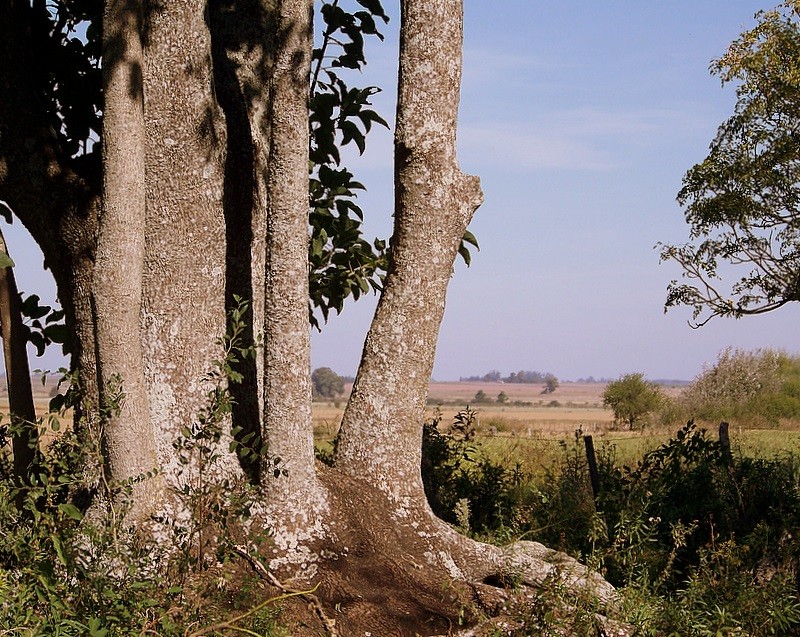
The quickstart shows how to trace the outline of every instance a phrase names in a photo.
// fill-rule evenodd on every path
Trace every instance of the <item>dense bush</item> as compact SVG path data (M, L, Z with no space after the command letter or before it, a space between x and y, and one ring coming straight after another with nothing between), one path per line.
M703 371L672 405L663 421L678 418L684 421L692 418L703 422L717 422L724 420L748 425L775 426L784 421L800 421L800 358L769 349L750 352L740 350L726 349L720 354L716 363Z
M630 619L644 635L795 635L800 628L800 607L795 579L800 555L800 490L798 486L799 461L792 456L773 460L732 457L691 422L666 443L643 457L634 467L618 466L612 447L602 446L598 456L601 490L596 503L589 485L588 470L582 444L565 445L563 463L540 483L528 486L527 495L516 508L517 533L566 551L592 564L624 592Z
M215 466L220 460L223 426L233 406L228 384L235 379L229 367L234 358L247 352L238 345L242 327L241 313L232 314L231 330L222 343L228 353L205 378L211 385L206 406L173 444L182 466L182 487L171 489L169 495L181 514L153 519L146 540L122 522L133 484L154 478L155 472L138 476L123 483L108 482L101 467L103 455L96 430L105 426L106 418L119 416L123 386L107 388L107 404L100 410L97 423L80 422L80 436L71 431L59 434L41 455L24 482L14 478L6 442L0 439L0 634L108 637L115 635L195 635L219 633L222 628L246 633L250 625L263 628L262 635L277 635L273 620L274 610L265 603L256 606L251 593L259 583L246 578L249 568L237 557L234 542L250 547L268 539L266 533L246 530L250 509L257 494L248 482L214 479ZM255 451L236 441L229 441L242 457ZM58 419L48 420L55 428Z
M518 491L523 477L518 467L508 468L487 458L474 441L476 412L468 407L456 415L452 424L446 429L441 426L442 414L437 411L436 415L424 425L421 469L426 494L433 511L441 518L460 527L463 531L481 534L497 531L507 524L519 499Z
M596 454L601 487L596 501L590 485L586 456L580 430L572 443L562 442L562 459L539 480L520 474L518 467L509 470L487 459L474 437L474 412L468 410L459 414L451 427L442 427L440 413L425 426L422 469L428 495L435 513L462 529L500 543L525 537L565 551L593 566L620 589L622 613L641 635L677 637L788 636L800 633L800 602L797 589L800 538L795 537L800 526L800 460L791 456L775 459L735 457L690 422L671 439L631 466L620 466L613 445L602 445ZM594 606L553 579L521 610L515 635L596 634Z

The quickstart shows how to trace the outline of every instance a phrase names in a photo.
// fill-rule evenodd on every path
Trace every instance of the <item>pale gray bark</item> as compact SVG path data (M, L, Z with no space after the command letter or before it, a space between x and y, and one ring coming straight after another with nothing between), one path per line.
M158 465L144 377L140 329L145 218L145 130L141 74L143 61L141 41L142 7L138 0L110 0L105 6L103 38L104 111L103 134L103 205L94 272L94 289L97 355L102 405L108 414L103 423L107 465L110 477L116 481L128 480L155 470ZM134 485L132 502L134 518L147 512L160 500L159 479L155 478ZM118 401L117 392L125 395Z
M401 30L399 86L395 140L395 223L391 246L391 264L383 293L367 338L353 392L344 414L336 465L353 475L366 477L398 503L425 502L420 473L421 434L428 384L433 366L437 337L445 306L445 295L460 241L482 197L478 178L462 174L456 159L456 128L461 74L462 0L404 0L401 4Z
M269 449L262 466L262 481L272 491L296 496L305 491L315 479L313 436L311 414L310 352L310 329L308 319L308 91L311 50L311 0L284 0L281 4L274 69L270 82L271 108L269 119L271 123L269 161L266 186L267 203L264 352L264 437ZM275 463L279 457L278 469L285 469L287 474L274 477Z
M169 478L182 471L172 446L183 428L196 423L199 412L208 405L210 385L204 379L223 354L219 341L226 328L226 309L224 303L226 234L223 207L223 177L221 168L225 150L225 136L213 91L210 35L205 19L206 3L201 0L174 0L151 9L146 19L143 76L146 129L146 251L143 275L142 330L144 368L159 459ZM227 441L223 440L220 448L226 458ZM225 470L236 471L233 458Z
M106 195L96 280L100 366L106 381L115 372L124 376L125 408L135 410L110 426L108 450L112 476L128 477L147 469L148 448L155 441L157 461L171 484L189 481L172 445L208 406L211 386L203 379L224 354L219 342L234 293L250 299L256 321L253 337L264 331L262 392L254 369L235 418L260 426L270 454L262 461L264 496L253 508L253 522L274 531L266 558L277 571L316 581L333 601L345 590L354 601L374 585L375 571L427 614L433 597L444 610L443 587L456 580L484 581L487 575L511 568L538 585L555 569L539 547L515 546L508 554L460 535L434 517L427 505L420 477L420 440L427 388L444 308L445 293L461 238L482 197L477 178L462 174L456 161L456 117L461 72L461 0L402 0L401 59L396 139L396 217L391 267L347 408L335 469L315 474L310 408L309 326L307 313L308 90L311 0L171 0L152 4L143 29L146 45L140 54L137 48L137 23L126 21L134 4L111 0L106 38L122 45L119 64L107 64ZM81 198L80 179L66 173L39 122L21 119L25 77L0 64L0 196L24 203L31 225L58 261L60 287L74 285L73 326L84 344L85 365L94 351L94 325L77 319L90 307L86 273L91 272L95 247L90 214L86 223L78 215L92 210L97 193L88 188ZM13 59L19 37L8 25L21 22L29 6L24 0L0 0L0 59ZM386 620L384 633L392 632L403 620L365 593L362 603L344 604L336 620L349 614L350 625L372 629L365 607ZM242 476L224 433L218 449L226 478ZM146 392L152 429L148 436L140 395ZM277 456L286 475L273 476ZM141 95L134 71L141 59ZM40 203L46 222L30 212ZM68 205L57 203L58 194L70 193Z

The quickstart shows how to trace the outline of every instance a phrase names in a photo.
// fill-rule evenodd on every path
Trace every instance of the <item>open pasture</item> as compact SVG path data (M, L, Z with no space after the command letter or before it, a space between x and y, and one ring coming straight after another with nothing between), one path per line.
M518 465L528 475L541 475L561 464L565 453L583 453L583 443L580 435L592 434L597 454L610 454L621 464L632 464L674 436L680 425L676 423L674 427L649 427L642 431L614 430L612 410L602 407L603 383L562 383L553 394L542 394L540 385L475 382L435 382L430 384L428 419L440 412L443 425L449 424L457 413L468 405L476 412L477 441L491 458L508 466ZM749 429L732 422L730 432L732 445L736 453L751 457L773 457L787 454L800 455L800 429L792 424L776 429ZM335 402L315 402L313 410L315 433L318 441L330 441L338 430L346 399ZM493 402L475 403L474 396L482 390ZM662 387L667 394L674 396L680 393L681 387ZM509 399L508 403L496 403L499 392L505 392ZM710 437L716 437L716 427L709 423L708 428Z
M432 418L439 410L443 425L449 424L457 413L468 405L475 410L477 437L485 451L495 458L513 465L519 462L525 470L535 474L552 465L576 439L576 432L593 435L598 452L605 448L623 462L634 461L670 438L678 428L647 428L644 432L614 431L612 410L602 407L603 383L562 383L553 394L543 394L541 385L476 382L431 382L427 418ZM800 427L790 424L777 429L746 429L731 423L732 446L743 455L771 457L782 454L800 455ZM330 441L338 430L346 401L345 397L335 401L313 403L314 436L320 441ZM49 378L45 386L38 380L33 385L36 410L39 416L46 414L55 379ZM9 410L4 388L0 392L0 413L6 423ZM473 397L481 390L492 402L476 403ZM59 419L62 431L70 426L71 413ZM496 403L499 392L504 392L509 400L505 403ZM680 387L665 387L666 393L676 395ZM711 436L716 435L715 427L709 426ZM45 434L46 441L52 437L52 431Z
M586 433L606 431L612 425L613 417L611 410L602 406L602 395L605 383L562 383L554 393L544 394L540 384L511 384L488 382L431 382L430 387L427 414L430 419L440 409L444 424L450 422L456 413L467 406L476 411L477 425L480 432L531 437L549 436L558 438L571 434L579 428ZM315 430L320 437L333 436L340 424L345 398L330 402L315 402L313 412ZM488 402L475 402L475 396L482 391L487 398ZM496 399L503 392L508 400L499 404ZM666 388L668 393L676 393L678 389Z
M562 382L554 392L549 394L543 392L543 384L488 382L431 382L429 392L430 400L449 402L473 402L475 395L482 390L490 399L495 400L500 393L505 393L508 398L509 402L529 402L535 404L547 404L554 400L562 403L573 403L585 406L602 406L602 394L605 387L605 383L582 383Z

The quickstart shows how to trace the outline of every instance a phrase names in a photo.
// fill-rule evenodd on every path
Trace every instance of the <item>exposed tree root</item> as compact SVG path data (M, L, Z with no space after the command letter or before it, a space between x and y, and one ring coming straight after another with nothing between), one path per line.
M391 502L380 489L332 470L323 471L320 479L330 495L330 535L312 547L305 547L303 554L319 556L304 582L282 583L242 547L236 550L266 580L283 592L298 591L297 585L316 584L316 593L305 597L329 635L348 636L487 635L512 625L526 603L537 599L539 588L555 583L583 598L596 600L596 607L603 613L613 613L615 592L612 586L572 558L534 542L518 542L503 548L477 542L461 535L433 515L426 503ZM631 635L631 631L597 615L598 635L616 636Z
M336 627L336 620L328 617L321 603L314 593L316 587L309 590L300 590L287 586L281 582L267 569L263 565L258 559L249 554L245 547L235 545L232 548L235 553L247 561L256 573L264 580L268 583L274 586L286 594L298 596L310 603L316 613L321 621L327 633L331 637L340 637Z

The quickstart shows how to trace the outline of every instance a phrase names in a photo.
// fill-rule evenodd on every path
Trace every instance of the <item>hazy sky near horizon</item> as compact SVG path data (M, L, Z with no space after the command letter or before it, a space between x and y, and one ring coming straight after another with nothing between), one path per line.
M684 172L703 158L719 124L731 114L736 95L708 73L708 66L742 30L753 26L755 11L775 6L753 0L674 0L668 3L619 0L613 2L504 0L465 0L464 72L460 115L459 152L463 170L481 177L485 200L471 226L481 245L469 269L459 262L450 286L433 377L445 381L496 369L506 374L521 369L550 372L562 379L613 377L636 370L652 378L691 379L725 347L752 349L771 347L800 353L800 307L788 306L762 317L713 321L698 331L688 327L689 309L663 311L667 283L681 274L674 264L659 264L656 242L684 242L688 234L676 197ZM367 154L350 165L369 190L360 196L368 235L387 237L391 233L392 181L391 133L377 130L368 140ZM328 366L342 374L354 374L376 299L367 297L335 317L313 339L313 367ZM394 119L398 15L397 1L383 0L393 20L385 28L386 42L370 44L363 85L379 85L385 90L373 101L389 122ZM17 223L4 228L21 289L52 300L50 275L41 272L41 256ZM34 367L57 367L61 362L55 352L32 362Z
M504 373L524 369L552 372L562 379L613 377L639 370L651 378L691 379L724 348L776 348L800 352L800 307L788 306L769 316L713 321L699 331L689 328L690 309L663 311L667 283L681 274L674 264L659 264L656 242L684 242L689 234L675 198L686 170L703 159L719 124L733 112L734 91L709 74L709 65L739 33L755 24L754 13L775 5L751 0L677 0L662 2L566 0L555 2L465 0L464 70L460 113L459 156L464 171L481 176L485 199L471 226L482 247L468 270L460 262L450 285L433 378L444 381L497 369ZM335 319L315 339L314 364L351 374L356 368L371 308L360 302ZM389 234L391 136L370 139L364 169L357 170L370 192L361 197L367 209L386 222L374 232ZM387 88L375 101L383 113L393 116L396 39L392 36L369 57L367 80ZM397 27L394 10L387 35Z

